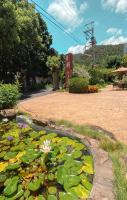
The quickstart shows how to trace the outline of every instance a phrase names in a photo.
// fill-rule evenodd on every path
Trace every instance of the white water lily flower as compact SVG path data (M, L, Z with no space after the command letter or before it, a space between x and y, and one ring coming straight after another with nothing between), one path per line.
M50 147L51 141L49 140L45 140L43 144L41 145L40 146L40 151L44 152L45 153L49 153L51 150L51 145Z
M2 121L6 123L9 121L8 118L4 118Z

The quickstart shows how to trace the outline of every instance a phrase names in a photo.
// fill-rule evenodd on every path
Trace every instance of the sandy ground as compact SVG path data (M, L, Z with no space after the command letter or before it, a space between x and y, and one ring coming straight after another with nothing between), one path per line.
M19 107L23 110L30 113L35 117L35 116L41 120L59 120L63 119L68 120L76 124L86 124L94 126L98 126L114 134L117 139L127 143L127 91L117 91L112 89L112 86L108 86L107 88L98 93L94 94L71 94L64 92L58 92L44 96L31 99L24 101L19 103Z

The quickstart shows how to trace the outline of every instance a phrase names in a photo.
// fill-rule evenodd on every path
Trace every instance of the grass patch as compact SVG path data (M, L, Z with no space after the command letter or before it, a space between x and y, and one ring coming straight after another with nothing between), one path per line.
M127 167L126 165L127 163L125 163L123 158L126 154L127 156L127 145L125 145L119 142L120 141L115 141L108 136L105 135L104 132L100 132L89 127L81 125L75 125L68 121L62 120L55 123L58 125L63 125L68 128L71 128L76 132L85 136L87 136L91 138L96 139L100 141L100 147L109 153L113 163L114 175L114 191L116 196L116 200L126 200L127 198Z
M95 139L100 140L102 139L103 134L100 132L90 128L88 126L78 125L74 125L70 122L65 120L61 120L57 122L56 121L57 125L63 125L69 128L72 128L77 132L81 134Z
M121 155L120 157L119 152L118 154L116 153L112 154L110 154L113 162L114 172L115 181L114 182L115 187L116 199L119 200L126 200L127 198L127 177L126 179L127 167L125 166L125 162L124 164L120 159Z
M121 151L123 150L123 146L120 142L111 140L112 139L106 138L102 138L100 142L100 147L103 149L108 152Z

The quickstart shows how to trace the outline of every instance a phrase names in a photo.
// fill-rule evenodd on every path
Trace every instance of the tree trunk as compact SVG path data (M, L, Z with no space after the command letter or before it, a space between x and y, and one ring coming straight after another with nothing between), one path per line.
M57 69L55 70L54 70L52 74L53 82L53 90L55 91L59 89L59 83L60 79L59 74L59 70Z

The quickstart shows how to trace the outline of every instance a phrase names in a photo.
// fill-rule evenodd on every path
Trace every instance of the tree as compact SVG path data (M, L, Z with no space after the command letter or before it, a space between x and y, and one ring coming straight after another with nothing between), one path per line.
M1 0L0 3L0 80L4 79L5 81L9 80L12 74L11 72L9 77L8 74L9 71L14 71L11 69L12 57L12 50L16 44L17 46L19 42L19 39L17 29L16 11L15 10L16 8L12 1L5 0Z
M66 56L63 54L61 54L60 57L60 86L63 88L65 85L64 86L65 82L65 65L66 61L64 60L66 60Z
M122 59L123 64L126 68L127 66L127 54L125 54Z
M1 75L0 80L12 82L14 81L14 77L18 72L20 74L22 79L24 79L28 86L31 82L31 79L34 85L36 81L34 77L39 76L47 77L48 75L49 69L46 64L48 56L50 52L50 46L52 43L52 38L48 31L46 24L39 14L35 10L35 6L29 3L25 0L20 1L12 0L8 1L6 0L2 0L1 4L1 8L4 12L0 12L0 16L2 19L0 22L7 28L2 30L5 31L1 31L0 46L0 69ZM8 41L5 43L5 35ZM11 76L11 80L7 79ZM8 19L8 23L6 19Z
M113 56L107 56L106 61L106 67L108 68L119 67L121 65L122 61L122 57L120 56L115 56L117 55Z
M48 57L47 66L50 67L52 74L53 86L53 90L58 90L59 88L60 74L60 57L55 55L51 56Z

